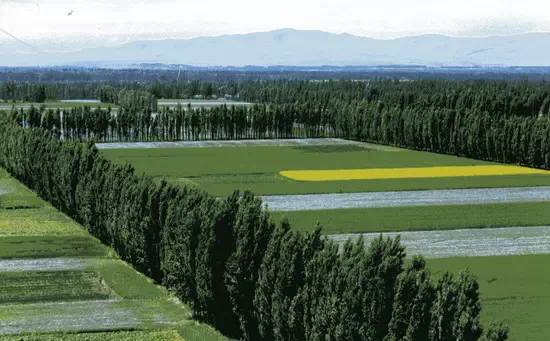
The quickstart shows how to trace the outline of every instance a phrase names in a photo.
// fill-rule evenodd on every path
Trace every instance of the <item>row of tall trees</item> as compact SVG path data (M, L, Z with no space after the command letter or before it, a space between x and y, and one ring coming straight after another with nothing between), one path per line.
M250 107L223 107L204 109L192 109L188 107L164 108L157 113L122 109L115 114L108 109L75 108L64 112L34 108L14 111L10 115L22 126L41 127L51 130L67 139L106 141L158 141L267 138L336 137L372 142L434 152L450 154L506 163L515 163L540 168L550 168L550 115L497 115L477 108L457 109L416 106L387 105L379 101L339 101L335 100L323 105L315 103L255 105Z
M331 135L328 116L324 115L322 109L299 105L255 105L250 107L225 105L219 107L194 109L181 106L174 108L162 107L160 111L154 113L149 110L121 109L115 112L110 109L83 107L64 110L55 110L32 107L28 110L13 110L10 115L21 125L25 126L46 128L67 139L84 140L94 139L99 142L126 141L159 141L273 138L315 137Z
M379 101L388 106L398 106L402 109L412 106L427 108L431 107L462 110L474 109L481 111L487 111L496 116L525 116L548 115L550 111L550 83L546 82L512 81L491 81L487 80L467 81L432 80L363 80L359 81L345 80L316 81L312 80L247 80L235 81L230 79L211 82L196 80L175 81L171 80L151 80L143 82L113 81L93 81L68 82L19 82L11 81L0 83L0 99L9 100L32 100L44 96L49 99L85 99L97 98L106 103L116 103L120 91L144 91L158 98L163 98L224 97L228 96L232 98L258 103L286 104L309 103L324 105L333 100L347 102L366 100L370 102Z
M433 152L450 154L506 163L514 163L539 168L550 169L550 116L521 116L499 117L487 112L474 109L466 110L408 107L404 109L397 107L386 108L363 101L349 111L339 113L340 117L335 119L337 136L363 141L367 141Z
M457 277L447 274L437 280L431 277L422 259L416 259L408 265L404 265L405 252L398 239L379 238L367 247L362 241L346 243L342 248L321 236L320 229L308 235L292 231L287 222L275 225L259 199L248 193L236 192L226 199L216 199L197 189L155 181L150 177L136 175L131 166L117 165L103 158L92 144L62 141L43 128L23 128L8 118L0 118L0 165L55 206L72 217L139 270L170 288L184 301L190 305L196 318L213 324L229 336L246 340L442 340L505 340L507 335L507 328L498 324L484 329L479 320L481 310L477 281L466 272Z

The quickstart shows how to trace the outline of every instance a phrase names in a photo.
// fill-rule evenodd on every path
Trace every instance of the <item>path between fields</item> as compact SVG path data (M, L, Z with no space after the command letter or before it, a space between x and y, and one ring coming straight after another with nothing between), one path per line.
M517 187L513 188L496 188L437 190L407 191L349 193L294 195L263 196L262 199L271 211L298 211L334 209L367 208L399 207L408 206L460 205L533 202L550 200L550 187Z
M438 258L484 256L523 255L536 254L550 254L550 226L540 226L538 227L520 227L498 228L466 229L438 231L428 231L389 233L382 233L383 236L392 237L400 236L402 243L406 248L406 253L410 256L421 255L427 258ZM329 238L338 242L343 243L350 238L354 240L362 236L367 243L380 236L380 233L368 233L364 234L348 234L330 235Z
M377 145L373 144L336 138L305 138L303 139L267 139L245 140L216 140L194 141L155 142L132 142L110 143L96 143L97 149L136 149L159 148L187 148L210 147L267 146L313 146L336 145L355 145L362 146L368 149L388 151L402 151L402 149L388 146Z

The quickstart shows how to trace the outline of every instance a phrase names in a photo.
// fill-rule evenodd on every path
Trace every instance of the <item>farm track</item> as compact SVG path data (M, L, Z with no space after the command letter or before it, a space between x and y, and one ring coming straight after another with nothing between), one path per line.
M522 255L541 254L550 254L550 226L540 226L538 227L515 227L449 230L443 231L429 231L390 233L342 234L329 236L329 238L342 244L348 239L357 240L361 235L367 243L382 235L386 237L393 237L400 236L402 243L406 248L408 256L419 255L430 258L466 257L489 256Z
M372 208L418 206L459 205L508 203L537 202L550 200L550 187L535 187L495 188L472 189L434 190L380 192L354 193L316 194L306 195L286 195L264 196L261 198L271 211L301 211L335 209L364 208Z
M356 145L371 149L387 151L400 151L401 149L397 148L341 139L337 138L306 138L302 139L268 139L234 140L215 140L193 141L156 142L125 142L99 143L95 144L98 149L142 149L165 148L188 148L211 147L223 147L258 146L316 146L339 145Z

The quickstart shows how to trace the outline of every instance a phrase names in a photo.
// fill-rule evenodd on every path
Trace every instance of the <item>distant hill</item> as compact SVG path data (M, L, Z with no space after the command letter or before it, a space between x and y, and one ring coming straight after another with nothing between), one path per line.
M532 33L510 36L500 36L480 38L460 38L437 35L426 35L385 40L360 37L348 34L336 34L319 31L305 31L289 29L275 31L236 35L182 39L135 41L117 46L85 49L77 52L53 53L46 52L14 53L0 47L0 66L13 66L91 64L114 65L144 63L181 64L199 66L244 66L248 65L265 66L345 66L398 65L459 66L550 66L550 33Z

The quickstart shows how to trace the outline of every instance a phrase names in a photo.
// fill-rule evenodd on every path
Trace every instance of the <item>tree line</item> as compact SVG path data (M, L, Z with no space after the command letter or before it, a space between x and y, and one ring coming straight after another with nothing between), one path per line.
M46 200L81 224L93 235L116 250L121 257L140 271L173 290L180 299L189 304L196 318L212 324L229 336L246 340L501 340L507 339L507 328L499 323L485 328L479 321L481 308L477 281L467 271L457 276L446 274L438 279L431 276L422 257L405 263L405 252L398 239L379 238L366 247L363 241L348 242L342 247L322 237L320 229L308 234L294 232L287 221L275 224L259 199L248 193L236 192L225 199L217 199L196 188L172 185L135 173L131 165L117 165L102 157L92 143L62 141L43 128L24 128L3 116L0 120L0 165Z
M158 113L123 109L115 113L107 109L78 108L62 111L33 109L12 111L11 115L21 126L44 127L67 139L80 140L94 140L100 142L123 141L166 141L189 140L324 137L336 137L397 146L426 151L449 154L505 163L512 163L546 169L550 168L550 115L527 115L495 114L475 106L468 108L427 107L418 105L389 105L379 101L347 101L333 100L323 104L309 102L294 104L265 104L246 107L225 106L206 109L192 109L188 107L162 108Z
M329 117L324 115L322 109L299 105L282 105L224 106L209 108L193 108L181 105L174 108L164 107L157 111L120 108L117 112L110 109L94 108L87 106L72 109L60 110L32 107L27 110L21 109L12 111L9 115L23 127L43 127L66 139L73 140L94 140L98 142L140 141L216 140L241 139L314 137L332 135L328 121Z
M497 116L506 115L516 115L529 116L550 113L550 83L541 81L528 81L510 80L506 81L478 80L455 81L451 80L412 80L408 79L394 80L371 79L367 80L298 80L294 79L254 80L234 80L230 78L213 81L184 79L180 81L169 79L162 80L148 79L142 82L133 81L93 81L91 76L89 81L20 82L10 81L0 83L0 100L23 100L41 102L45 99L99 99L106 103L117 103L118 93L125 90L130 91L147 92L158 98L228 97L257 103L272 104L293 104L311 102L321 106L335 100L345 102L365 100L370 102L379 101L389 106L398 106L402 109L410 106L443 108L460 110L473 109L489 112Z

